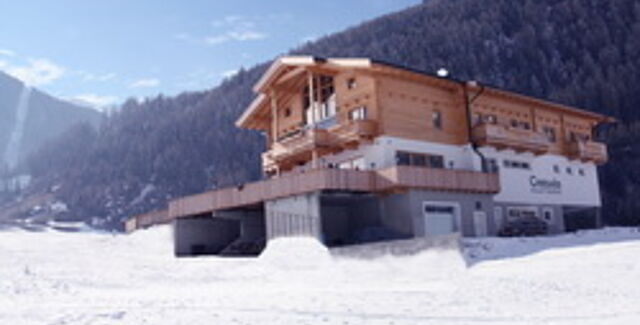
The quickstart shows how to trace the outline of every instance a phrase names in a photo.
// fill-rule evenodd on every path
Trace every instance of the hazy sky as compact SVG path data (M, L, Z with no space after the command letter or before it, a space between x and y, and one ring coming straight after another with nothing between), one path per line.
M304 42L378 16L416 4L421 0L325 0L317 1L283 0L234 0L230 1L214 0L153 1L149 0L64 0L18 1L0 0L0 69L52 94L64 98L78 98L101 105L108 105L121 102L131 96L150 96L162 93L171 95L186 90L199 90L212 87L242 66L247 67L270 59Z

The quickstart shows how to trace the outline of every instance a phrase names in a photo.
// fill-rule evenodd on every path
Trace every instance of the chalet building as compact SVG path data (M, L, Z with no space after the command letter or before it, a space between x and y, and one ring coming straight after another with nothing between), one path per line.
M606 145L593 140L594 128L612 119L594 113L498 89L471 81L463 82L364 58L283 57L275 61L254 87L257 97L236 122L238 127L263 132L267 149L261 157L265 180L230 188L222 189L176 200L170 203L168 218L174 220L176 255L258 253L267 241L276 237L306 235L315 236L329 247L384 240L434 236L456 232L466 236L492 236L518 220L535 218L545 224L547 233L559 233L587 225L597 226L601 203L596 166L608 161Z

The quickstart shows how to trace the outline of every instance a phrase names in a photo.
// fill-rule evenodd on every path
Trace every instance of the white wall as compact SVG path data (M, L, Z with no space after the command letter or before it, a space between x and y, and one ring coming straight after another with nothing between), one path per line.
M597 172L597 167L592 163L585 163L578 161L569 161L565 156L551 155L534 156L530 153L518 154L510 150L498 151L492 148L482 148L481 150L486 158L498 159L499 167L501 191L494 198L495 202L540 204L553 205L600 206L601 202ZM505 167L503 161L506 159L527 162L532 166L530 170ZM539 184L543 181L555 182L560 187L548 186L533 186L532 177L536 177L534 182ZM554 170L554 164L560 168L558 174ZM573 170L571 175L566 170L567 166ZM578 173L579 169L584 170L584 177Z
M480 159L473 151L470 145L457 146L432 143L386 136L382 136L375 139L372 144L363 145L355 150L346 150L337 154L325 156L320 159L320 165L325 166L332 164L337 165L343 162L363 157L365 169L377 169L389 167L396 165L395 156L396 151L404 151L440 155L444 157L446 167L449 168L453 163L453 168L457 169L472 170L480 170ZM309 164L301 168L310 168Z

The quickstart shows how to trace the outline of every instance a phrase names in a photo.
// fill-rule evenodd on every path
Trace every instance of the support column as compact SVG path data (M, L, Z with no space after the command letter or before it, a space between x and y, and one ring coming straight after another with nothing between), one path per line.
M276 143L278 138L278 123L277 106L277 102L275 96L275 91L271 89L270 96L271 107L272 123L272 137L273 143Z
M312 72L308 70L308 77L309 99L309 109L311 112L311 118L310 123L311 125L315 125L316 119L315 121L316 109L316 103L314 87L314 77Z

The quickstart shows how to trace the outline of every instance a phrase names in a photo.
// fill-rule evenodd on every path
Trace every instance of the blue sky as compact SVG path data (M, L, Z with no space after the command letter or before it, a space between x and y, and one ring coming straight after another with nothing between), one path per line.
M58 97L87 101L99 106L107 106L119 103L130 97L154 96L160 93L171 95L188 90L200 90L214 86L242 66L249 67L274 57L309 40L355 25L363 21L416 4L421 0L347 0L301 1L290 0L268 1L253 0L213 1L198 0L180 1L120 0L84 1L80 0L42 1L0 1L0 69Z

